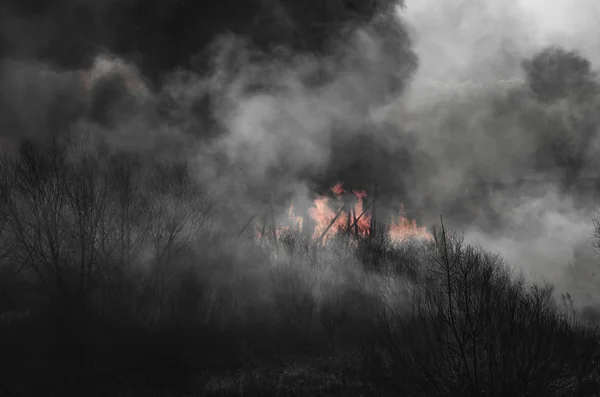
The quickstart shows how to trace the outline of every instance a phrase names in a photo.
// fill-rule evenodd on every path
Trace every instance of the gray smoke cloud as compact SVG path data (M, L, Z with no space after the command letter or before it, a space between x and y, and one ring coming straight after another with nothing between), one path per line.
M598 150L598 120L593 113L599 102L597 93L581 102L569 96L552 102L541 101L533 94L523 61L532 59L551 46L575 52L597 70L600 60L598 27L596 21L600 14L600 5L592 1L577 2L561 1L546 2L533 0L496 1L455 0L446 2L424 1L407 1L407 9L400 14L410 33L419 62L419 67L406 92L380 117L417 137L417 145L435 165L410 190L415 204L428 208L430 223L442 212L451 227L462 229L468 240L499 253L528 276L554 281L559 292L570 291L581 306L588 303L597 261L591 245L592 218L596 211ZM571 276L575 267L585 282L574 282ZM569 161L561 160L565 153L574 153ZM590 84L597 81L592 73Z
M21 52L5 57L0 68L2 145L8 149L19 136L39 136L67 129L105 138L118 147L137 150L151 157L190 160L197 177L218 200L226 224L237 230L250 215L264 212L263 205L271 199L280 215L291 200L302 213L315 196L340 181L350 189L365 189L371 196L377 184L381 209L397 210L403 202L408 214L422 224L437 223L441 213L452 228L463 229L469 240L498 252L527 272L559 282L566 265L581 262L593 267L593 255L586 255L595 195L580 189L582 181L595 172L600 144L594 105L600 103L598 91L584 102L567 96L547 103L533 93L524 63L552 45L576 51L596 69L600 58L595 23L600 11L595 2L489 1L444 1L409 1L391 17L377 16L367 23L353 25L330 41L329 51L311 52L283 45L268 51L240 32L215 34L209 47L182 50L180 67L165 48L158 66L149 67L146 59L102 45L85 46L87 63L52 62L28 54L50 50L28 36ZM21 42L12 26L23 19L14 17L8 37L12 47ZM193 67L200 57L203 68Z
M218 199L227 213L238 211L250 213L260 211L266 200L274 198L278 213L293 200L307 208L318 191L313 181L324 176L326 188L338 181L328 174L335 149L345 158L357 155L332 146L351 142L359 132L370 127L369 114L400 92L415 68L415 60L400 23L391 16L382 15L371 22L354 28L326 54L296 52L282 47L276 55L264 51L243 36L228 34L216 37L208 51L209 67L198 71L184 68L165 73L158 88L144 75L144 71L136 63L109 53L98 53L87 67L67 69L40 61L6 59L3 63L2 77L5 81L1 111L6 114L5 140L22 136L43 136L65 130L104 138L118 147L142 152L156 159L165 158L185 159L192 163L197 177ZM47 126L50 118L56 119L52 127Z
M539 0L488 0L484 1L456 0L441 2L428 0L424 1L408 1L402 16L409 26L415 48L421 64L414 80L475 81L479 83L520 76L520 61L530 56L535 52L552 45L578 50L596 66L599 61L598 40L596 19L600 12L600 5L590 0L573 3L566 0L558 0L550 3Z

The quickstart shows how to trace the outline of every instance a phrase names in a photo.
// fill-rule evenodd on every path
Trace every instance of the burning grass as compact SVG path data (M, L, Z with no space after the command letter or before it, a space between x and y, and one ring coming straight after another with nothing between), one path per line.
M331 188L334 198L323 195L316 198L308 210L308 214L312 230L308 232L315 243L325 243L337 234L345 234L363 238L371 236L376 226L374 215L369 209L375 202L375 198L365 206L365 200L368 196L365 191L353 191L348 195L344 189L342 183L338 183ZM389 236L393 242L402 242L406 240L431 240L432 236L426 227L418 226L416 220L410 220L405 216L403 204L400 212L389 220L387 227L383 228L383 233ZM291 232L299 232L304 230L304 217L297 214L293 202L289 207L285 216L276 223L272 215L270 226L268 218L255 222L256 236L259 240L268 236L269 230L277 239Z

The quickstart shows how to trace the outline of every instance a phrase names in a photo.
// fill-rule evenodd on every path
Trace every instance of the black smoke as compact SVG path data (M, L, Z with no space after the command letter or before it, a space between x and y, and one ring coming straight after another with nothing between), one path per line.
M416 66L416 57L410 48L410 41L405 28L394 18L394 10L398 3L392 0L305 2L267 0L207 2L158 0L146 1L111 1L91 2L75 0L63 0L52 3L33 1L3 3L0 14L3 99L0 111L5 121L1 133L6 144L20 136L39 136L69 129L83 121L107 131L109 135L138 135L135 129L150 129L146 125L169 124L168 140L180 142L185 146L198 139L211 139L223 134L228 90L235 84L240 86L235 96L296 90L288 85L289 79L318 95L317 90L328 85L338 92L346 86L345 100L353 103L356 111L363 113L371 106L393 98L402 90ZM163 133L145 131L140 148L151 142L164 150ZM368 79L369 93L360 87L351 87L352 81L340 82L340 72L351 78L361 75ZM373 60L363 51L374 47L385 59ZM357 44L357 31L365 32L362 44ZM142 95L135 85L147 91ZM285 76L285 70L292 71L293 75Z
M281 47L297 52L324 54L332 50L332 42L357 27L370 23L376 16L390 14L397 2L390 0L377 0L361 2L347 0L298 2L287 0L252 0L241 2L229 0L214 2L155 0L146 1L138 0L88 2L80 0L59 0L51 3L31 0L2 2L2 57L24 58L45 62L63 69L73 69L89 66L98 52L108 52L133 62L155 83L159 83L166 73L182 68L199 68L203 71L209 64L209 47L216 37L231 33L248 38L258 49L273 53Z

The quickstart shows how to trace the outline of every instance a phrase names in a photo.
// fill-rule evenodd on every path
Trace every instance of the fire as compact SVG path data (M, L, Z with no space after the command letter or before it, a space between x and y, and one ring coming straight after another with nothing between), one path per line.
M313 206L309 210L309 215L314 223L314 228L312 238L317 239L321 238L324 241L342 230L346 225L347 216L340 204L336 210L332 209L329 205L329 198L322 196L314 200ZM339 202L342 198L345 191L342 184L339 183L331 188L332 193L334 194Z
M331 190L338 199L340 199L344 192L343 186L340 182L333 187L332 186Z
M397 219L393 219L389 229L389 233L392 240L401 241L412 238L428 240L433 239L426 227L421 227L417 226L416 220L410 220L405 217L403 205L401 205L401 209Z
M357 199L357 202L354 207L352 213L351 222L352 220L351 227L354 223L354 233L361 236L365 236L369 235L371 228L371 216L364 211L363 204L364 198L368 195L363 191L356 191L354 193Z
M355 236L368 237L371 233L372 214L368 211L372 203L365 207L365 199L368 194L364 191L352 191L352 196L348 195L344 196L345 191L342 184L338 183L330 189L336 199L325 196L316 198L308 212L314 226L311 239L325 242L338 233L347 233ZM430 240L432 237L425 227L418 226L415 219L411 220L405 217L404 209L402 205L400 213L390 221L388 229L389 235L393 241L399 242L410 239ZM276 228L275 236L279 237L287 232L303 230L303 218L296 214L293 203L289 208L286 220ZM265 231L258 231L259 238Z
M309 210L309 215L314 223L313 239L319 238L326 230L336 216L336 212L328 206L329 200L327 197L322 196L315 199L313 206ZM331 229L334 229L339 226L340 219L338 216L337 223L331 226Z

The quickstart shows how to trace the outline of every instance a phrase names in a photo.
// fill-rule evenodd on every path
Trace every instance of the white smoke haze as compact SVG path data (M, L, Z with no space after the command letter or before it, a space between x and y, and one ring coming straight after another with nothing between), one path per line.
M574 2L567 0L546 1L540 0L492 0L478 1L472 0L426 1L408 0L405 9L401 11L402 19L409 24L415 50L419 57L420 66L414 81L426 80L491 82L504 78L518 77L520 73L520 61L545 47L552 45L578 50L596 66L600 59L597 19L600 14L600 4L592 0Z
M475 227L470 228L465 231L465 236L467 240L501 254L510 265L521 268L527 276L536 276L556 282L560 282L565 266L572 263L576 257L578 245L583 242L591 243L590 220L590 214L585 211L575 208L573 201L558 194L554 191L550 191L542 196L519 198L520 203L512 208L503 203L498 206L507 212L505 216L507 220L503 229L490 234L486 233ZM591 244L586 248L591 249Z

